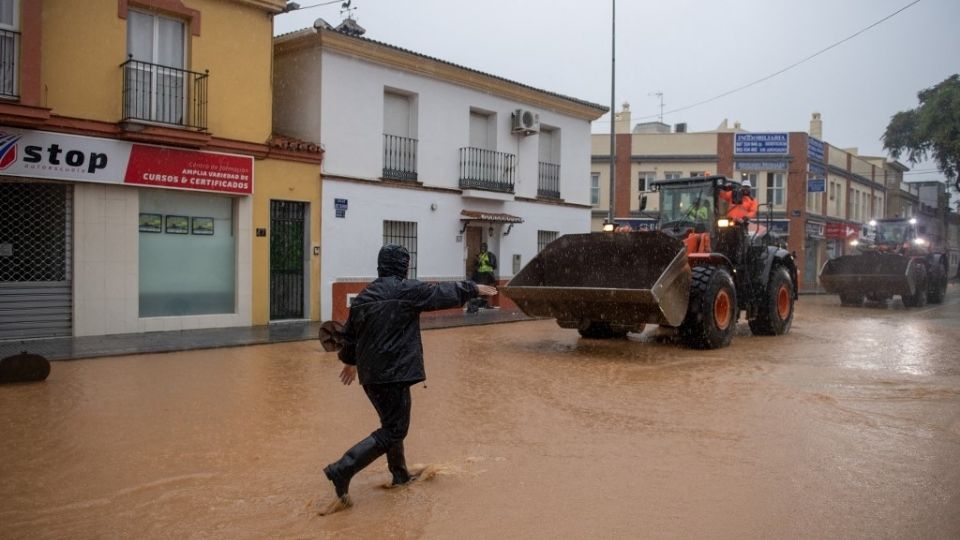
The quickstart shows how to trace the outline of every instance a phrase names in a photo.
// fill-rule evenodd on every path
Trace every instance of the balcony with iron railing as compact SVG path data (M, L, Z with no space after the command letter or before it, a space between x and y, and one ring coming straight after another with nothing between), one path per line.
M417 168L417 139L388 134L384 134L383 157L383 179L407 181L418 181Z
M207 87L209 72L202 73L135 60L131 56L121 67L123 74L123 108L122 121L141 121L171 125L203 131L207 130L207 106L208 100Z
M551 163L539 162L538 167L538 180L537 195L540 198L553 199L560 200L560 165Z
M513 193L516 164L516 155L472 147L459 148L459 185L461 189L475 189L507 193Z
M0 30L0 98L13 99L19 98L18 76L19 72L18 59L19 61L20 38L21 36L19 32L8 30Z

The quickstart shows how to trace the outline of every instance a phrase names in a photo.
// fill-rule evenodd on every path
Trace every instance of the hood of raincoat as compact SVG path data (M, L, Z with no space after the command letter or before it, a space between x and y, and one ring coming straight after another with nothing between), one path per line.
M380 249L378 256L378 276L382 277L397 276L395 277L406 278L407 274L410 257L409 252L402 246L395 244L387 244Z

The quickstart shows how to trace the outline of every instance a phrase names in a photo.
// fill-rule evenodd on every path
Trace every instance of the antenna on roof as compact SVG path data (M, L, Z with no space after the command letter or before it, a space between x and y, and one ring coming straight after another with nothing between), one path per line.
M659 98L660 105L659 106L660 110L659 117L659 122L663 124L663 108L664 110L663 91L653 92L648 94L648 96L655 96Z

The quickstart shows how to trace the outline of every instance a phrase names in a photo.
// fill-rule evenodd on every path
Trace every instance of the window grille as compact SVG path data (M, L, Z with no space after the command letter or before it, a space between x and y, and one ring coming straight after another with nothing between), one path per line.
M537 251L538 253L543 250L546 246L558 238L558 232L556 231L538 230L538 244Z
M417 279L417 222L391 221L384 220L383 225L383 245L392 244L396 244L405 247L408 251L410 255L410 262L407 277L411 279Z
M70 211L71 197L70 186L60 184L44 183L29 184L0 182L0 256L0 282L64 282L70 280Z

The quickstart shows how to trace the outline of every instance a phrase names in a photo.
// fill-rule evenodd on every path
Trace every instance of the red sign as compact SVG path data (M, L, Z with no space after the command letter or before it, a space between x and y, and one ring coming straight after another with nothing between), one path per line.
M826 238L833 239L845 239L859 234L859 227L845 223L833 222L828 222L825 226L824 235Z
M124 183L158 187L221 192L225 193L248 194L253 193L253 165L252 158L244 156L191 151L134 144L131 150L129 161L124 178Z

